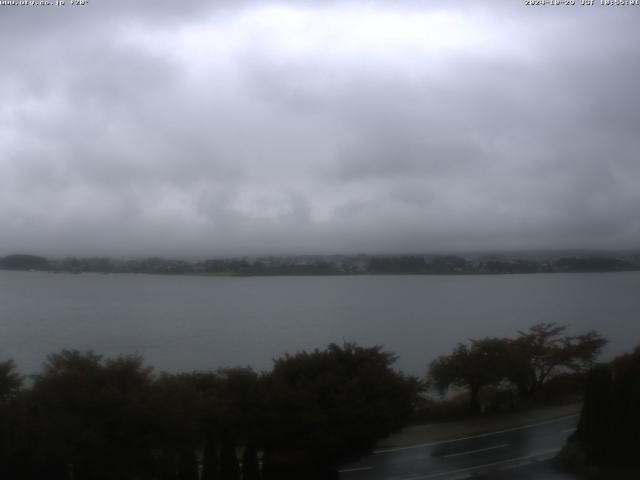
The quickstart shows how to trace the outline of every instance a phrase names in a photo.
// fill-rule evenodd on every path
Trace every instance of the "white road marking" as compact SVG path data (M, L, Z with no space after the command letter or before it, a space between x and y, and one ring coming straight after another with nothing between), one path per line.
M470 472L483 469L490 467L516 462L537 457L541 457L559 452L561 447L538 451L528 455L505 460L488 463L466 468L431 474L414 478L414 480L426 480L441 477L464 473L465 472Z
M504 444L503 444L472 450L457 453L445 455L441 458L447 458L456 457L460 456L473 454L475 453L507 447L510 444L506 443Z
M369 466L365 466L363 467L358 467L346 469L338 470L339 473L345 473L361 471L365 471L372 470L373 467Z
M576 430L576 427L572 428L562 430L563 433L567 433L572 432Z
M535 423L491 432L448 440L418 444L409 446L375 450L372 454L383 454L419 448L423 448L454 443L460 441L486 437L504 433L526 429L549 424L561 422L567 419L579 416L579 414L572 414L545 421Z

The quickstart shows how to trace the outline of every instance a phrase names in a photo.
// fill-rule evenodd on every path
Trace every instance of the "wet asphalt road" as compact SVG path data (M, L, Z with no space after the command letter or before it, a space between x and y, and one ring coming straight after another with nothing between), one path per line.
M572 415L524 426L461 438L406 447L379 450L355 463L340 469L340 480L444 480L472 478L480 476L484 478L509 478L508 472L514 472L515 479L525 474L515 476L518 470L530 470L556 454L565 443L568 437L574 430L578 420L578 415Z

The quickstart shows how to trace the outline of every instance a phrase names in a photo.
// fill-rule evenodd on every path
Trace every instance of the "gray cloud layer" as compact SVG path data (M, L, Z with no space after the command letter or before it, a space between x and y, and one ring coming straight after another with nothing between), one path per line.
M637 26L640 9L631 7L525 7L518 2L494 2L480 7L477 2L220 2L213 8L205 2L95 1L86 7L0 7L0 39L3 46L0 72L0 253L29 250L49 254L119 254L216 255L251 253L423 251L498 248L636 248L640 239L640 112L640 35Z

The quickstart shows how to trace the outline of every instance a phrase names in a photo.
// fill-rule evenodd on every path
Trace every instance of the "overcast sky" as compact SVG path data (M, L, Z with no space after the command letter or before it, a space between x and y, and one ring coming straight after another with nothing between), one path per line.
M218 2L91 0L86 7L0 6L0 253L29 252L47 255L152 255L197 256L251 254L424 252L489 249L640 248L640 7L525 7L522 1L342 1Z

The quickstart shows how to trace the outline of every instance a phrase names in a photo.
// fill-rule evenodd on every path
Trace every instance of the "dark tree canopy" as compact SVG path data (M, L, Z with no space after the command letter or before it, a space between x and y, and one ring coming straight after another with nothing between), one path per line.
M28 403L32 405L25 420L27 430L34 430L34 436L25 445L34 457L31 465L45 470L53 466L72 464L76 477L103 479L117 478L119 471L141 472L150 461L149 455L153 436L150 426L153 422L146 399L151 380L151 370L143 366L140 357L123 357L107 360L91 352L65 351L49 357L44 367L44 373L37 378L29 395Z
M56 480L170 479L207 480L238 480L242 471L246 479L333 478L337 464L367 451L382 437L401 427L412 410L419 383L396 372L391 368L396 356L377 347L365 348L348 343L343 346L332 345L325 349L285 356L275 361L273 371L259 375L247 368L235 368L216 371L157 375L136 356L109 358L90 352L66 350L49 357L30 388L20 389L21 379L15 374L12 361L0 364L0 469L0 477L15 480L51 479Z
M15 364L12 360L8 360L0 363L0 401L6 401L14 397L18 392L23 382L22 378L15 370Z
M607 341L594 331L575 336L563 335L567 327L550 323L539 323L520 333L516 339L498 338L487 338L479 340L471 340L469 345L459 344L451 354L442 356L432 362L429 371L429 382L442 391L453 385L469 389L471 412L478 413L481 409L479 401L480 390L486 386L509 382L515 385L523 398L532 398L542 385L558 373L586 371L594 362Z
M267 379L270 413L274 435L272 446L292 450L304 450L304 454L311 457L304 460L319 465L335 466L372 448L378 440L400 428L411 413L420 385L417 379L402 375L393 370L392 366L396 358L394 354L383 351L381 347L365 348L347 343L341 346L332 343L327 349L288 355L275 361L274 369Z
M0 259L0 268L14 270L47 270L50 266L49 262L46 258L38 256L25 254L13 254Z
M620 356L611 363L597 366L589 373L585 398L577 430L572 440L584 449L590 462L597 465L629 466L640 467L640 346L631 353Z
M598 356L607 341L596 332L592 331L576 336L563 335L568 326L551 323L540 323L531 327L526 331L519 331L519 337L512 342L512 352L510 362L511 370L509 377L517 386L521 395L529 397L533 396L541 386L555 374L561 371L583 371L589 368Z
M451 354L439 357L431 364L429 376L430 382L440 390L445 390L451 386L455 386L468 388L470 393L470 412L475 413L480 413L479 394L482 387L499 383L506 377L506 369L509 347L509 340L500 338L487 338L480 340L472 340L469 346L459 343Z

